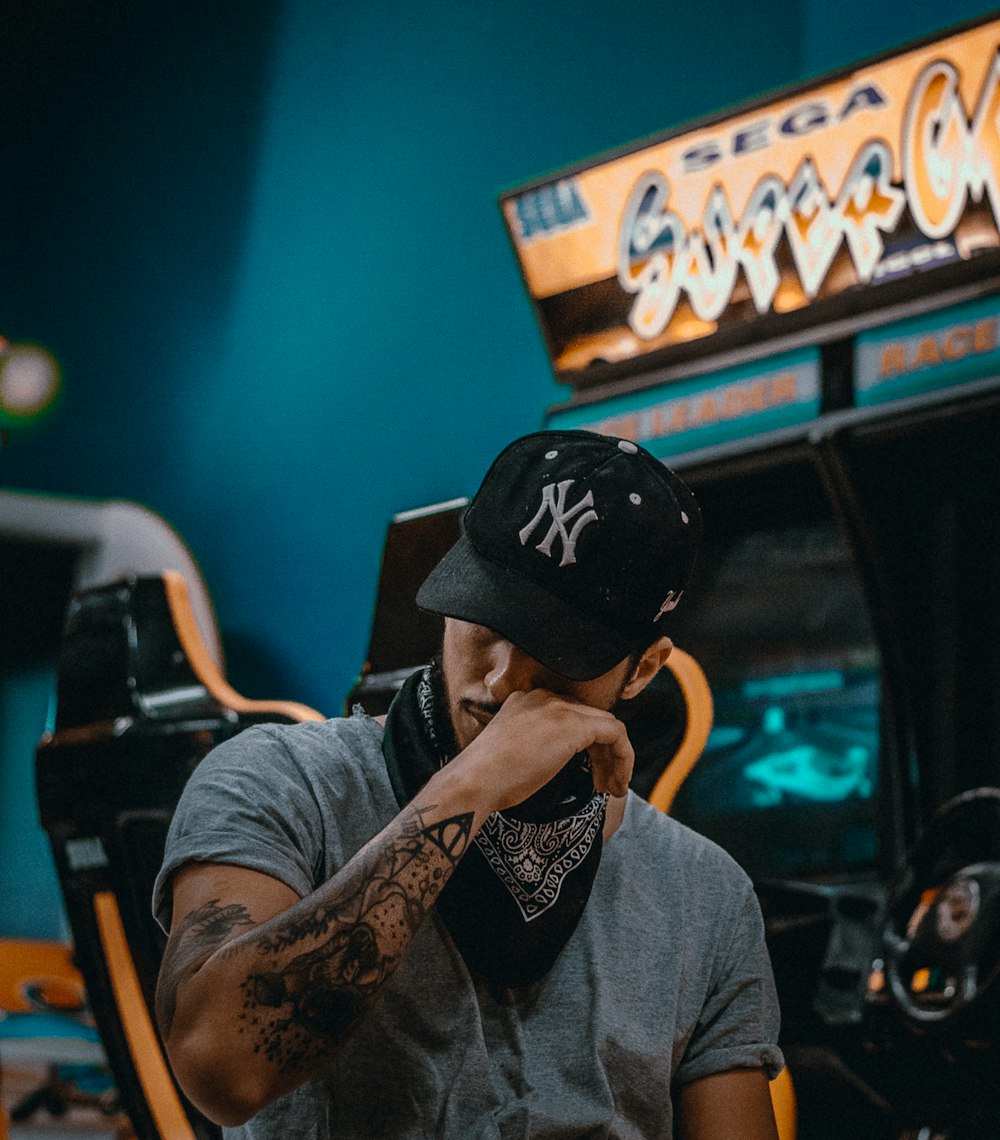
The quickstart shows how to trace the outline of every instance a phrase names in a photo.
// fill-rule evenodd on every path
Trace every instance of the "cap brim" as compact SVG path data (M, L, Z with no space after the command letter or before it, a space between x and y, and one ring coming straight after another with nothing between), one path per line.
M575 606L517 574L486 559L477 552L466 534L462 536L432 571L418 591L416 600L421 609L489 627L553 672L571 680L591 680L611 670L639 647L628 637L584 616Z

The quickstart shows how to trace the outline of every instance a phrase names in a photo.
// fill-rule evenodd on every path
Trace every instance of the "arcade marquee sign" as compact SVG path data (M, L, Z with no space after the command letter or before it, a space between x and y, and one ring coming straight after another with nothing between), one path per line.
M1000 245L1000 22L992 20L702 128L685 131L507 193L501 199L503 214L559 380L578 385L593 364L620 365L750 320L790 313L836 297L852 287L903 279Z

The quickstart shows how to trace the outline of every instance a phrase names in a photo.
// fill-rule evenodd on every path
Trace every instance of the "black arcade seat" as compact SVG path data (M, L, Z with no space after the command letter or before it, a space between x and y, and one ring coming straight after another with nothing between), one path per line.
M70 604L59 658L56 727L37 749L36 773L41 822L50 838L76 949L76 958L121 1097L139 1140L214 1140L220 1133L185 1101L171 1077L153 1021L154 990L165 938L151 917L152 886L161 862L167 828L184 784L198 762L216 744L257 722L322 719L314 710L289 702L254 702L241 697L223 680L200 637L181 575L167 570L162 576L137 578L80 593Z

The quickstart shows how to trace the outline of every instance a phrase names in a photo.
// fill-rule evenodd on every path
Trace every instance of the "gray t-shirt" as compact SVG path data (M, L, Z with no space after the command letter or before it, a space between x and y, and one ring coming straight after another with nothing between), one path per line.
M759 907L747 875L719 847L630 794L623 822L606 845L593 892L579 926L551 970L539 983L497 997L473 980L435 912L422 924L405 959L355 1034L322 1075L275 1102L226 1137L254 1140L393 1137L420 1140L619 1138L623 1140L666 1140L672 1136L672 1089L687 1081L734 1068L766 1067L774 1075L783 1062L776 1044L779 1016ZM304 896L326 880L398 813L381 754L382 726L362 713L347 719L248 729L210 754L191 776L174 817L153 906L162 925L170 922L169 876L184 862L196 860L235 864L270 874Z

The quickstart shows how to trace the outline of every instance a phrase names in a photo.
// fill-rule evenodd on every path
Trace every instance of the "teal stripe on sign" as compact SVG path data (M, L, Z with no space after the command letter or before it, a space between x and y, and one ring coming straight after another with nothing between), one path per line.
M584 406L551 410L545 423L551 428L582 428L634 440L661 458L814 420L820 409L820 351L812 347L778 357L614 397Z
M918 394L922 394L979 379L1000 370L1000 298L994 296L907 320L859 335L855 346L855 401L858 406L871 406Z

